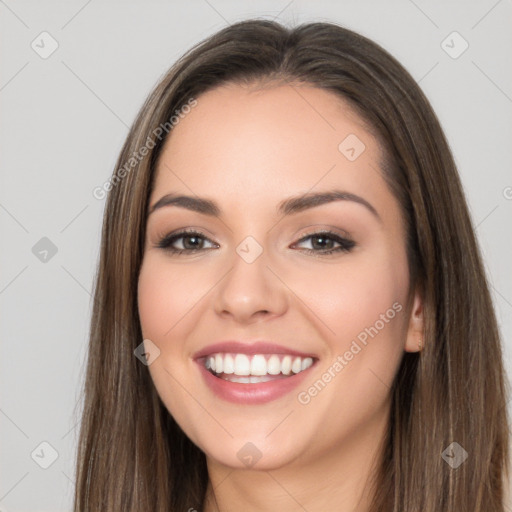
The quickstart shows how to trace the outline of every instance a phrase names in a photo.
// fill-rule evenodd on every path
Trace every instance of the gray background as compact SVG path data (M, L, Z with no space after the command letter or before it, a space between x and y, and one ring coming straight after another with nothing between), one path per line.
M74 412L81 387L91 308L91 292L98 253L104 200L95 200L91 191L109 178L131 122L152 86L180 55L192 45L228 24L253 16L278 19L287 23L332 20L369 36L396 56L420 83L439 116L453 150L460 171L484 256L500 327L503 333L508 373L512 368L512 296L511 275L512 247L510 227L512 204L511 147L512 72L511 68L512 8L510 0L428 2L423 0L379 1L233 1L209 0L162 2L86 0L53 2L0 0L1 65L0 69L1 143L0 223L2 232L0 270L1 344L0 430L1 434L0 512L71 510L78 417ZM33 40L39 52L51 50L49 36L38 36L45 30L59 43L56 52L44 59L31 46ZM38 242L46 236L58 250L41 261L46 242ZM466 40L469 48L460 54ZM464 39L451 35L456 30Z

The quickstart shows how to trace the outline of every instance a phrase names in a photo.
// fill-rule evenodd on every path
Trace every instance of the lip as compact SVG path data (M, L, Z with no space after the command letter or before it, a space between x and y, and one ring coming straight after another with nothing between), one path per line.
M210 345L200 350L193 355L194 360L198 366L202 377L209 389L220 398L229 402L240 404L255 405L267 403L278 399L293 391L307 377L319 358L312 354L302 352L269 342L263 342L243 343L235 341L227 341ZM205 357L211 354L220 352L225 353L242 353L247 355L264 354L286 354L304 358L309 357L313 358L313 365L297 374L267 382L242 384L228 381L217 377L207 370L204 364Z

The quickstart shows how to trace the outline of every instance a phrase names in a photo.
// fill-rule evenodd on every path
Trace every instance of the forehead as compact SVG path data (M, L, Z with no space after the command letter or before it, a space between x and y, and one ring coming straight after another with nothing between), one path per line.
M225 198L226 202L261 203L269 200L275 202L294 193L304 193L313 189L348 188L352 192L372 196L385 186L379 170L381 152L377 142L367 129L363 121L344 100L331 92L309 86L282 85L264 89L230 84L208 91L197 98L197 105L181 118L169 135L158 163L153 196L173 191Z

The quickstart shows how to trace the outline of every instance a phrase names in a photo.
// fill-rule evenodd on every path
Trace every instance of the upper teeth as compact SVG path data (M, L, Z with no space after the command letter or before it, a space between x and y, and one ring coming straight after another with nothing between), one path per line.
M296 374L312 366L314 360L310 357L303 358L289 355L257 355L249 356L245 354L232 354L216 353L205 358L205 367L218 374L234 374L240 376L246 376L251 375L255 376L274 375L282 374L287 376L292 372Z

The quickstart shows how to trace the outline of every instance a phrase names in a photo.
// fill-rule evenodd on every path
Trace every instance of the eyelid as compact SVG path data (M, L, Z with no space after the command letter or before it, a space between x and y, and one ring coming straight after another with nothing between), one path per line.
M355 241L349 235L342 235L333 230L318 228L301 235L298 241L294 243L292 247L316 236L320 238L324 236L334 241L339 247L322 251L316 251L312 249L303 249L305 252L318 257L328 256L335 253L346 253L351 251L356 245Z
M352 236L346 231L342 229L335 226L323 224L324 225L313 225L302 229L298 234L293 237L300 237L300 239L304 238L304 237L320 233L330 233L351 241L353 241Z
M175 230L168 234L159 236L158 241L154 246L155 248L165 250L175 255L185 254L194 255L220 246L204 233L202 229L189 227ZM355 242L347 232L336 227L321 227L317 225L304 228L300 235L295 235L293 239L298 238L291 246L291 249L298 244L305 242L307 239L316 236L321 237L322 235L334 241L339 247L320 251L304 248L301 250L309 254L320 257L324 256L328 256L334 253L345 252L349 252L356 246ZM214 245L215 247L202 248L196 249L181 249L173 248L172 245L178 240L185 238L188 235L194 235Z
M347 231L331 226L327 225L327 229L316 225L304 228L292 237L299 239L296 241L302 241L302 239L308 236L325 233L326 234L333 234L346 239L352 242L352 237ZM215 243L210 237L210 235L205 234L203 229L190 227L188 228L180 228L165 234L161 233L156 234L158 241L169 239L174 236L184 234L196 234L200 235L204 238L213 243Z
M190 228L181 228L170 232L166 234L157 234L157 241L154 245L155 248L166 249L172 252L172 249L167 246L164 246L166 243L174 238L178 240L185 237L187 235L197 235L209 242L218 247L219 245L211 239L209 235L206 235L202 229L188 227ZM193 252L191 251L182 250L185 252ZM175 251L179 252L180 248Z

